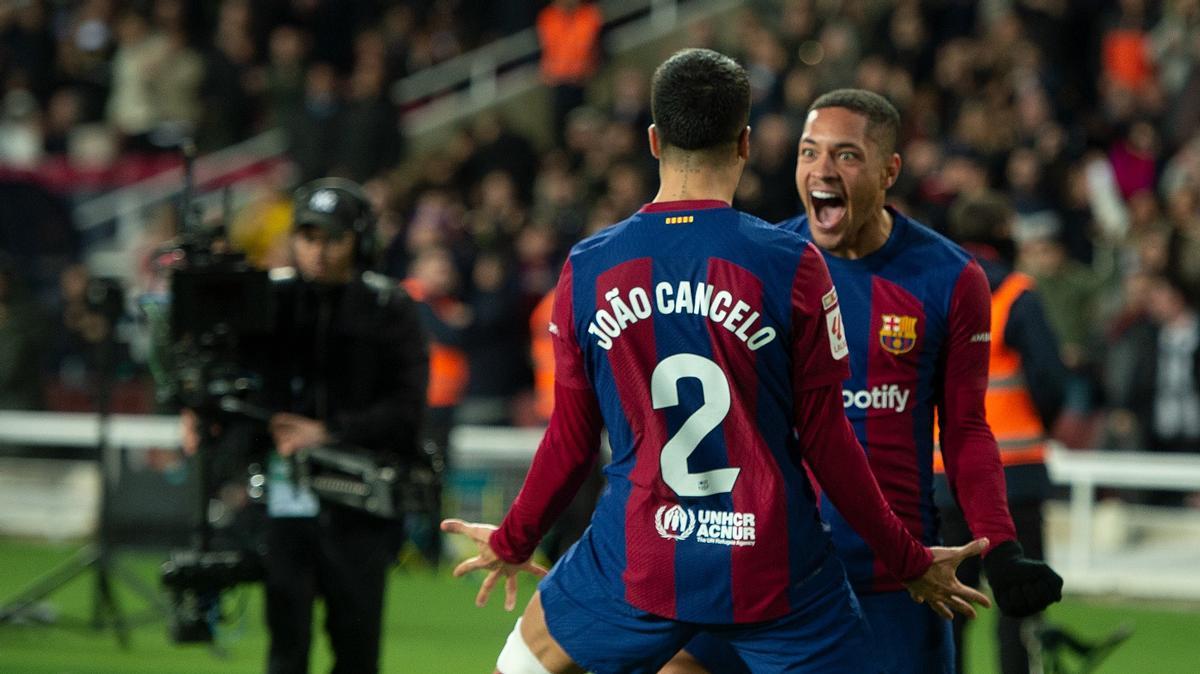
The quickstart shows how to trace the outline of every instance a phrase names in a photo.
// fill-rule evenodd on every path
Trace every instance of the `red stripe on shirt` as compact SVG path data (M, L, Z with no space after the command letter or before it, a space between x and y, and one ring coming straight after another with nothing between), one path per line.
M608 357L623 412L629 424L635 446L636 462L629 475L631 487L625 510L626 564L622 577L626 590L626 600L632 605L656 615L673 618L677 615L675 589L675 541L659 536L655 528L655 513L659 507L678 501L662 479L660 465L661 449L667 441L665 415L653 408L649 378L658 362L653 317L629 324L613 341ZM623 300L633 287L642 287L652 296L652 258L638 258L618 265L602 273L596 281L595 304L598 310L611 306L604 294L617 287Z
M927 324L921 300L902 287L878 276L872 276L871 318L868 343L867 390L896 385L899 392L908 391L908 397L903 412L885 405L885 409L868 409L866 421L866 445L869 463L886 499L913 537L922 541L924 531L921 508L920 473L915 441L913 408L916 404L919 375L918 370ZM883 315L916 319L914 337L884 333ZM881 559L876 556L874 574L875 579L891 577ZM885 589L898 589L899 585L889 586Z
M711 258L707 275L715 294L723 290L731 292L734 308L743 301L748 307L740 321L728 323L734 330L712 321L707 322L714 360L726 374L731 385L732 405L722 425L729 465L741 469L732 494L734 512L755 513L755 532L785 532L789 530L786 504L785 483L780 469L758 429L756 414L759 383L755 354L734 331L755 312L760 315L743 334L751 334L762 325L763 303L762 281L747 270L726 260ZM789 608L786 590L789 584L788 546L785 536L757 536L753 546L732 546L731 555L733 622L746 622L784 614Z

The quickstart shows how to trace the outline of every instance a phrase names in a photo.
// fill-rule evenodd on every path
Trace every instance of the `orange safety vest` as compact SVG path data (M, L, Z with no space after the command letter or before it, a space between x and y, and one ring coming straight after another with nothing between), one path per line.
M986 418L996 439L1002 463L1006 467L1044 462L1046 431L1029 394L1023 374L1020 355L1003 341L1003 337L1012 306L1022 293L1034 287L1034 280L1029 276L1015 271L1005 279L992 295L991 310L991 328L993 337L990 342L989 377L985 402ZM936 472L945 472L940 448L934 455L934 468Z
M429 342L429 373L427 391L427 403L429 407L451 407L458 404L465 392L469 377L468 361L466 355L462 350L433 341ZM402 285L414 300L421 302L427 302L424 289L415 278L404 279ZM436 314L437 307L432 306Z
M543 76L551 84L568 83L581 84L591 77L598 67L597 49L600 31L603 27L603 18L600 10L594 3L583 3L573 10L568 11L554 4L548 6L537 16L536 27L542 50L541 68Z
M549 420L554 406L554 355L552 338L549 328L551 322L555 292L551 290L537 305L530 316L531 353L534 371L535 401L537 414L543 420Z

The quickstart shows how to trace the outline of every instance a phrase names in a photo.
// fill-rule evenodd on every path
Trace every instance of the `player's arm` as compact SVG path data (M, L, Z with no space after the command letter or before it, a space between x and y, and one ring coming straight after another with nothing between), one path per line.
M545 434L536 452L523 486L500 527L465 523L460 520L447 520L442 523L443 531L466 534L479 545L479 555L464 562L455 569L456 576L478 569L491 569L476 599L481 606L501 575L506 576L506 610L515 606L516 591L515 574L521 570L544 576L545 569L528 561L540 540L569 504L591 470L597 458L603 422L597 399L584 370L582 355L573 331L571 267L569 261L563 270L556 292L551 333L555 352L555 405Z
M984 555L984 565L1001 611L1018 617L1035 613L1061 598L1062 579L1045 563L1025 558L1015 535L1015 529L1008 509L1003 468L994 436L986 420L985 401L988 377L989 343L984 337L990 334L990 291L985 274L976 262L970 262L958 279L951 301L943 380L943 400L939 415L941 449L948 481L972 533L992 540L992 546Z
M886 502L843 410L841 384L848 374L848 351L842 331L840 310L825 263L811 244L796 272L792 292L793 324L792 334L793 388L795 399L795 423L801 456L833 503L850 524L879 555L891 573L904 582L917 601L928 601L940 614L950 617L951 610L974 616L970 601L989 606L988 598L958 582L954 571L961 560L978 553L984 544L980 540L958 549L928 549L913 538Z
M986 418L985 398L988 384L991 296L986 276L977 263L973 261L964 267L956 283L950 303L947 335L941 384L943 394L938 416L941 449L949 483L973 534L989 538L993 547L1015 539L1015 529L1008 509L1004 473L996 441Z

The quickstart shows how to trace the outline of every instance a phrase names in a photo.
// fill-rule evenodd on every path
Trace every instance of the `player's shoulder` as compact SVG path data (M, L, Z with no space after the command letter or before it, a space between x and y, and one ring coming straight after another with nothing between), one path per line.
M781 253L793 255L802 253L808 250L811 245L809 239L793 230L787 229L767 222L748 213L738 212L740 216L738 225L748 238L770 250L776 250Z
M958 244L930 227L897 211L893 211L894 218L905 227L905 254L912 256L928 256L925 260L945 268L959 271L973 260L973 256Z
M786 219L776 223L775 227L782 230L794 233L803 238L809 239L808 219L807 214L802 211L797 215Z

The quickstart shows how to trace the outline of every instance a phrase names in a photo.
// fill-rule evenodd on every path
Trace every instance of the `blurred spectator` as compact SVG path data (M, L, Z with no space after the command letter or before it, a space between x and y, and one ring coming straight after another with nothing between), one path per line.
M305 89L305 72L304 61L307 51L307 38L296 26L282 25L271 31L269 41L268 60L264 68L262 87L265 91L267 122L273 125L285 125L304 107Z
M68 205L62 197L36 183L16 180L0 180L0 253L6 253L18 277L24 280L36 302L42 306L52 302L57 293L60 271L79 258L81 246L81 235L74 227Z
M42 348L45 338L41 316L27 295L12 263L6 256L0 254L0 410L13 409L23 410L40 408L42 401L42 382L41 378Z
M1139 327L1126 331L1127 346L1124 350L1130 361L1127 373L1112 389L1118 416L1135 423L1147 450L1163 452L1193 452L1200 448L1200 318L1177 281L1169 276L1155 275L1149 278L1145 294L1146 317ZM1178 504L1181 498L1178 493L1150 494L1150 501L1157 504Z
M39 123L37 102L32 93L26 88L13 88L4 96L0 113L0 163L25 169L34 169L42 157L43 149L42 129Z
M156 30L145 16L133 9L125 9L117 20L118 47L113 59L113 88L108 104L108 120L125 136L130 148L147 150L176 144L181 136L190 134L199 118L198 94L204 68L202 58L189 47L180 15L183 5L175 0L161 0L155 5L160 28ZM156 131L164 133L162 138L151 138L150 134Z
M773 223L795 216L800 209L794 177L796 163L797 139L793 137L786 118L776 114L761 116L751 134L752 150L747 168L742 177L736 197L737 207Z
M471 424L509 424L512 418L511 404L516 393L529 386L531 377L528 359L513 355L527 353L528 334L525 321L514 321L513 317L529 315L520 313L521 297L508 259L498 252L484 252L479 255L472 270L472 289L468 301L473 320L465 344L469 367L469 382L466 396L458 409L457 422Z
M652 122L649 103L648 88L648 77L639 69L628 67L619 68L613 75L612 96L610 107L610 114L613 120L630 126L639 138L644 138L647 129Z
M308 67L305 76L304 98L300 107L292 110L282 123L288 134L291 154L298 166L300 181L308 181L324 175L330 175L338 154L338 148L344 129L342 89L340 79L330 63L318 62Z
M603 18L598 4L581 0L554 0L537 15L537 33L542 50L541 69L544 82L552 89L552 118L555 138L562 141L568 113L584 103L585 87L595 74L600 60L600 32L603 27Z
M361 57L349 79L347 102L341 121L343 132L337 144L338 152L337 171L361 183L396 165L400 157L403 143L398 115L386 98L386 74L383 50L378 33L369 32L360 36L360 40L372 45Z
M44 151L49 155L66 155L70 149L71 136L83 119L83 110L81 97L74 88L65 87L55 91L48 101L42 130Z
M523 201L528 201L532 195L532 187L538 168L538 156L531 142L525 137L514 132L499 114L492 112L485 112L475 117L470 130L470 141L474 146L459 158L463 162L464 178L469 182L481 180L494 171L503 171L515 182L517 196Z
M1094 323L1096 294L1099 288L1098 280L1092 271L1081 263L1071 259L1061 241L1062 226L1057 215L1050 211L1042 211L1019 220L1015 233L1018 244L1017 265L1020 270L1031 275L1036 281L1048 318L1060 345L1062 361L1071 369L1080 369L1088 364Z
M218 21L211 48L205 57L205 73L200 92L205 112L197 129L198 143L202 150L212 150L221 148L248 137L255 123L255 95L261 84L261 77L256 68L256 49L253 41L251 7L248 0L223 0L218 11Z
M1145 121L1137 121L1131 125L1127 134L1115 142L1109 152L1109 158L1121 195L1127 200L1136 193L1153 188L1156 180L1156 163L1159 152L1157 132L1151 124Z

